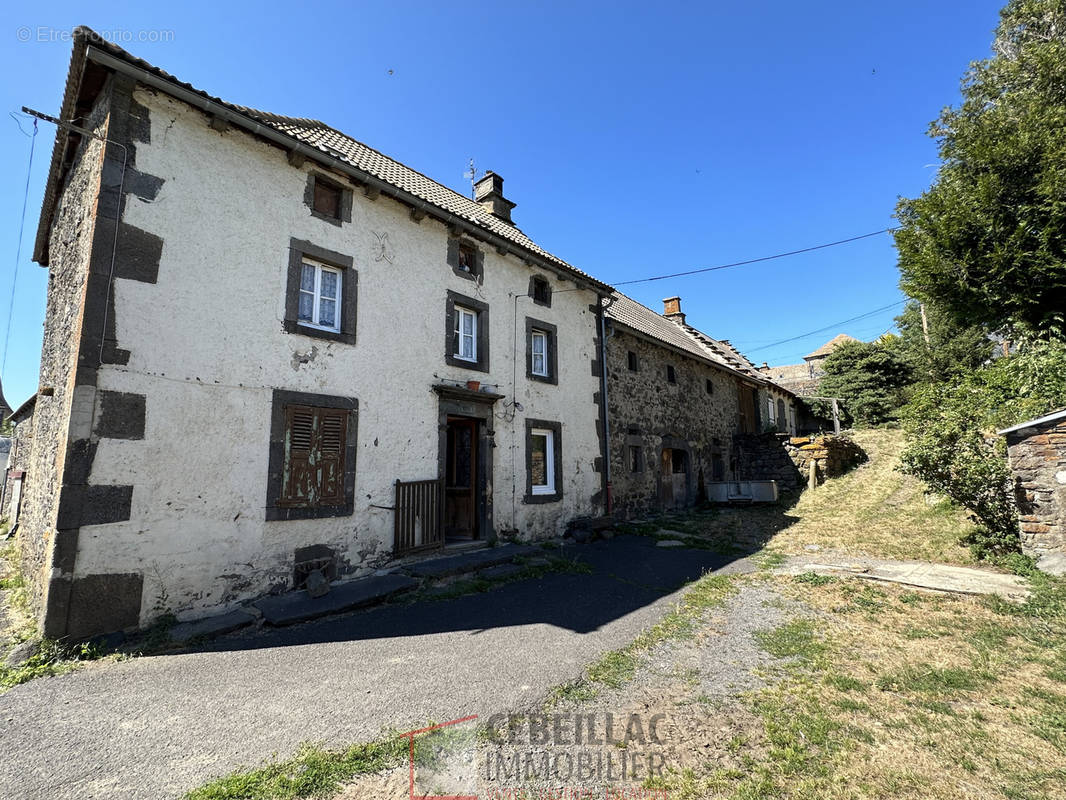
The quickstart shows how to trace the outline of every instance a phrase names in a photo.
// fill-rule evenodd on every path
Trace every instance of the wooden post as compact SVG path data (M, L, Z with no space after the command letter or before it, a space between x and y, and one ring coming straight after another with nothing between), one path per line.
M816 489L818 484L817 471L817 460L812 458L809 464L808 487L810 489Z
M832 398L832 409L834 429L834 435L840 435L840 426L838 402L837 398Z

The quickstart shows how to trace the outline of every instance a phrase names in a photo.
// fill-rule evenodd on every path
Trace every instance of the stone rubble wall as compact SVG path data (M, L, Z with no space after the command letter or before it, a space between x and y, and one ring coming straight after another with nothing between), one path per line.
M1066 553L1066 420L1060 420L1040 428L1025 428L1007 435L1010 466L1015 477L1015 499L1018 511L1021 543L1024 554L1036 557L1046 554Z
M806 437L794 437L783 440L783 445L802 478L805 484L808 479L811 462L816 465L818 483L822 483L827 479L839 477L867 460L867 455L858 444L844 436L824 434Z
M738 455L738 480L775 480L781 492L793 491L807 486L810 464L815 462L819 483L839 476L867 460L865 452L853 441L843 436L827 435L793 437L783 434L768 433L764 434L740 434L734 437L734 446Z

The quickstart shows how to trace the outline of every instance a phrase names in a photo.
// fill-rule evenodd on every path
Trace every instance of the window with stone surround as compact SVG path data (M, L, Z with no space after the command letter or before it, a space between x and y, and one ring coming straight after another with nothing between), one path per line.
M303 519L352 515L354 508L354 490L358 401L353 398L274 390L272 403L266 520Z
M525 326L527 347L526 370L527 378L541 383L558 384L557 329L555 325L527 317Z
M561 424L553 421L526 419L526 462L527 478L524 502L529 504L555 502L563 499L562 482Z
M487 372L489 368L489 342L488 338L489 320L489 308L487 304L478 300L449 291L447 295L446 308L446 341L445 360L448 365L468 369Z
M309 209L312 216L337 226L351 222L352 198L352 190L338 182L316 172L310 172L308 176L304 197L304 203Z
M309 242L291 239L289 248L284 329L289 332L351 344L356 343L356 317L358 276L351 257L319 247Z

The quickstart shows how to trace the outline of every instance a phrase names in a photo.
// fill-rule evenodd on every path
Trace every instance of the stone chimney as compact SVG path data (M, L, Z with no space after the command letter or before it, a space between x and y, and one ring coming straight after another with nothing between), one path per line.
M486 171L485 175L480 178L474 185L475 195L475 200L487 211L503 221L513 224L511 218L511 210L517 205L503 197L503 178L491 171Z
M664 307L663 316L681 325L685 325L686 316L681 310L681 298L676 296L674 297L663 299Z

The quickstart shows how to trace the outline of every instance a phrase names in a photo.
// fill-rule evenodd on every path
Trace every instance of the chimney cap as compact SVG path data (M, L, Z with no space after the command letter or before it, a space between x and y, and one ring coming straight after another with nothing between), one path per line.
M503 178L490 170L474 182L474 199L487 211L503 221L513 224L511 218L511 210L517 205L503 197Z

